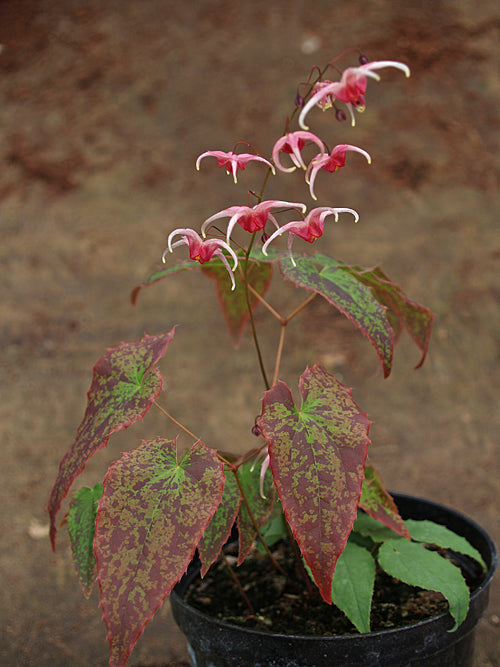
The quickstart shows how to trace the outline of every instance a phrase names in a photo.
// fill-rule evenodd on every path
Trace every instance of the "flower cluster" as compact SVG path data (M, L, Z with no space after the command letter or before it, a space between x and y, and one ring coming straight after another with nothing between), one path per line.
M323 110L335 107L337 119L343 120L346 114L335 106L336 100L346 104L354 126L355 122L353 110L364 111L367 79L381 80L377 70L388 67L399 69L409 76L410 70L405 64L394 61L365 62L363 58L361 66L344 69L339 81L323 80L321 75L311 88L305 99L301 98L298 122L301 129L287 132L275 142L270 160L253 153L240 153L210 150L203 153L196 159L196 169L200 170L200 162L207 157L215 157L219 167L224 168L237 184L237 172L244 169L249 162L255 161L265 165L270 173L289 173L301 168L305 173L305 179L312 199L317 200L314 188L319 171L334 172L345 165L347 152L356 152L364 156L370 165L371 159L369 153L360 147L349 144L338 144L330 150L325 142L305 126L305 118L315 105ZM231 245L233 231L237 225L250 234L262 231L262 252L266 256L269 245L282 235L288 233L288 250L291 261L295 266L292 250L293 241L297 236L310 243L322 236L326 218L332 215L337 222L340 213L347 212L352 214L356 222L360 216L352 208L321 206L308 210L304 203L279 200L264 200L260 197L256 206L235 205L224 209L206 219L201 225L201 235L193 229L181 228L174 230L169 236L163 258L164 262L168 252L181 245L188 245L190 258L203 264L214 257L220 259L229 273L233 291L235 287L234 273L238 267L238 255ZM213 235L214 223L224 218L228 218L225 238ZM300 218L280 225L277 219L278 214L291 210L296 211ZM318 151L307 164L303 152L310 145L315 145ZM265 230L269 222L275 229L270 236ZM290 164L286 166L281 159L283 154L289 157ZM179 240L171 242L177 236L181 236Z

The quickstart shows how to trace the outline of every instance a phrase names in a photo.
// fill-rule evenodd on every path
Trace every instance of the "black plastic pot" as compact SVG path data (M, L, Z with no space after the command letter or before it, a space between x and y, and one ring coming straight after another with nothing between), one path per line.
M490 583L498 563L498 555L494 544L488 534L472 520L451 509L433 502L400 494L393 495L403 519L428 519L446 526L469 540L481 554L488 567L483 583L471 596L469 612L464 622L455 632L448 632L453 624L451 617L445 614L402 628L370 633L325 637L279 635L241 628L212 618L187 605L182 599L189 585L199 575L196 570L187 573L171 594L171 605L175 620L187 639L189 652L194 667L328 667L336 666L389 667L421 666L434 667L473 667L474 629L487 608Z

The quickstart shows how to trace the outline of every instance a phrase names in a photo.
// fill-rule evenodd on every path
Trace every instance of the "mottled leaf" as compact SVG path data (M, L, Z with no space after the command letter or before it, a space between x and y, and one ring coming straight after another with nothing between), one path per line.
M311 259L304 257L296 256L296 266L293 265L289 257L280 257L280 266L284 277L296 285L305 289L314 291L322 296L356 325L369 339L377 352L382 364L385 378L390 374L392 364L394 341L393 330L386 314L387 308L376 299L371 289L362 283L354 276L337 266L325 265L318 263L323 256L315 256Z
M70 537L73 559L85 597L89 597L94 580L95 568L94 544L95 524L98 502L102 494L103 488L101 483L95 485L93 489L85 487L76 492L72 499L68 516L68 530Z
M58 475L50 496L48 507L51 524L50 532L52 544L54 549L56 533L55 520L61 504L75 478L80 474L89 458L100 449L106 445L111 434L122 429L143 418L162 389L162 379L159 370L153 367L165 353L168 343L173 339L174 328L166 334L155 336L145 336L139 341L132 343L122 343L119 347L111 349L95 364L85 415L77 430L76 438L72 446L60 463Z
M212 564L217 558L223 546L226 542L230 535L232 528L237 516L241 500L241 495L234 474L229 469L225 473L225 482L223 494L221 502L215 513L209 523L198 545L198 549L201 562L201 576L204 576Z
M408 299L399 286L392 282L380 268L364 269L358 266L350 266L339 264L339 268L353 276L362 283L373 290L374 295L380 303L388 308L387 315L397 339L401 331L404 327L413 339L423 354L416 368L420 367L424 362L429 342L434 316L430 310Z
M406 520L405 524L413 540L451 550L468 556L480 563L483 569L487 569L486 565L479 552L470 544L468 540L452 531L444 526L428 520Z
M375 578L375 563L374 559L368 550L348 540L345 548L338 558L332 582L332 598L335 605L343 611L360 633L370 633L370 614Z
M231 285L227 270L220 260L214 260L202 266L202 272L216 282L217 293L224 315L229 332L236 344L238 344L245 326L249 318L248 306L246 299L243 279L239 274L235 274L235 289L231 291ZM272 276L272 264L268 262L262 262L250 261L248 271L248 281L255 291L262 296L267 292ZM254 310L259 301L257 296L249 292L250 307Z
M385 541L380 547L378 553L378 561L380 566L390 575L412 586L416 586L428 590L440 591L448 601L450 612L456 622L453 631L460 625L467 615L469 603L469 591L459 568L435 551L427 550L423 544L402 539Z
M302 375L299 386L302 402L300 409L295 406L291 392L282 381L265 393L262 413L259 423L268 444L273 479L288 522L325 601L331 603L331 584L336 562L346 543L355 518L360 495L368 442L369 420L354 401L350 390L319 366L314 366Z
M250 461L238 468L238 474L246 500L256 523L259 528L269 517L272 507L274 495L274 487L269 470L264 479L263 492L264 498L260 493L260 468ZM238 565L242 563L253 545L257 532L248 512L246 503L242 501L240 505L238 517L239 550Z
M409 539L410 537L408 530L398 511L393 499L383 486L382 480L377 470L370 465L366 465L359 507L376 519L380 521L397 533Z
M191 270L200 267L197 263L191 260L183 260L172 265L162 266L157 268L145 281L134 288L130 295L131 304L135 305L139 294L142 289L156 283L172 274L187 270Z
M96 523L95 548L102 606L111 650L110 666L124 665L132 649L147 623L185 571L194 554L197 544L221 500L224 482L223 467L215 451L198 441L178 463L175 441L159 438L144 442L136 449L126 453L109 469L104 482L104 492L99 505Z

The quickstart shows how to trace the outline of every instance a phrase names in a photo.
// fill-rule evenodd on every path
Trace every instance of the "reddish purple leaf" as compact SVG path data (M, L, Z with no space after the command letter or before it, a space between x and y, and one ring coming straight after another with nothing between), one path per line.
M144 288L156 283L170 275L186 270L190 270L198 268L198 264L191 260L185 260L172 265L158 267L145 281L134 288L130 295L130 300L133 305L135 305L140 291Z
M138 448L126 453L109 469L104 482L104 492L100 502L96 523L95 551L102 606L111 650L110 666L124 665L142 631L189 565L201 536L221 500L224 483L223 465L216 452L199 441L177 462L176 441L159 438L149 441L143 441Z
M241 496L233 472L229 470L225 474L225 481L224 490L221 502L206 529L198 545L198 549L202 566L201 569L201 575L203 578L212 564L217 558L222 548L229 538L232 528L237 516L241 500Z
M370 465L365 465L365 476L363 481L361 497L359 503L359 507L372 517L380 521L392 530L406 538L410 539L410 535L406 526L398 511L393 499L384 487L382 480L377 470Z
M355 518L362 485L367 448L369 442L368 433L370 422L354 401L350 390L319 366L306 369L301 378L299 387L303 406L296 408L289 388L281 381L265 394L262 413L259 423L269 446L270 463L275 485L287 519L322 596L330 604L332 600L332 579L337 559L345 546Z
M245 326L249 319L249 315L243 280L235 274L235 289L231 290L227 270L220 261L215 260L202 266L202 272L216 282L217 292L229 332L235 343L238 344ZM267 292L272 276L272 263L251 261L248 268L248 276L249 284L262 296ZM249 297L251 307L253 311L258 303L258 298L250 292Z
M162 387L162 379L159 370L153 367L165 353L168 343L172 340L175 327L164 335L152 336L145 335L140 341L132 343L122 343L119 347L111 349L95 364L85 415L77 430L76 438L71 448L61 461L57 478L51 493L48 508L51 523L50 536L54 549L56 534L55 519L61 504L75 478L81 473L88 459L100 449L106 445L111 434L129 426L143 417L159 394Z

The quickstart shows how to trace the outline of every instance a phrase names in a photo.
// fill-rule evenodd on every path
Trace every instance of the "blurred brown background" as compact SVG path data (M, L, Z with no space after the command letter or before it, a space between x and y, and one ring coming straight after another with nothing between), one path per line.
M370 59L401 59L413 69L408 81L397 71L382 71L382 83L369 82L368 108L354 129L315 109L310 116L312 128L340 143L356 143L372 153L372 166L351 155L346 168L333 175L319 174L317 189L320 203L357 208L361 222L332 224L315 248L361 266L378 264L415 299L436 312L434 336L424 368L412 370L420 355L406 336L397 347L394 373L383 381L371 345L317 298L308 317L290 326L281 378L293 386L307 363L320 362L354 388L354 396L373 421L371 458L390 488L431 498L462 510L483 525L500 543L498 432L499 239L498 234L498 12L493 0L349 1L153 1L0 1L0 156L1 299L0 304L0 404L2 512L0 530L0 664L5 665L107 665L108 649L96 589L88 602L79 592L63 530L56 557L50 552L45 508L60 458L69 447L84 409L93 364L106 348L181 324L162 364L168 388L164 403L212 446L241 451L254 445L250 430L263 393L247 333L237 355L230 345L211 282L194 271L142 291L135 309L128 302L129 291L159 263L168 232L179 226L196 226L219 209L247 200L246 189L260 187L260 167L250 164L236 188L213 161L202 162L201 175L193 167L198 154L208 149L229 150L242 139L267 156L293 106L297 83L349 46L360 46ZM146 630L129 660L131 665L161 665L186 659L183 639L172 627L167 603ZM74 488L101 480L106 464L147 436L177 433L156 413L118 436L92 460ZM500 666L500 585L496 579L489 610L478 631L477 666ZM303 175L273 182L267 196L294 200ZM294 305L297 293L277 283L270 298ZM262 309L257 311L258 323L274 337L265 354L271 356L278 337Z

